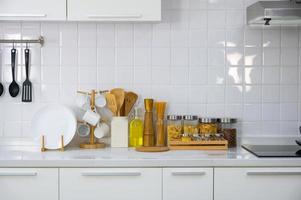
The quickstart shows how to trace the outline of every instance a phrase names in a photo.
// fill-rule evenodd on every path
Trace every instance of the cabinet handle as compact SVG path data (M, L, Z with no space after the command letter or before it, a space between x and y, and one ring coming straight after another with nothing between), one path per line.
M206 173L205 171L191 172L179 171L177 172L172 172L171 174L174 176L202 176L206 174Z
M280 170L278 171L250 171L246 172L247 175L252 176L268 175L301 175L301 171L286 171Z
M141 172L82 172L82 176L141 176Z
M46 14L0 14L0 17L32 17L39 18L43 18L47 16Z
M0 172L0 176L37 176L37 172Z
M121 15L88 15L88 18L94 19L101 18L140 18L143 16L140 14L125 14Z

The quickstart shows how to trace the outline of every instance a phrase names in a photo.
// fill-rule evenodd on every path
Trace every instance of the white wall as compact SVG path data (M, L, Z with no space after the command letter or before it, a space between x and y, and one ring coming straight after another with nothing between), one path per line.
M283 28L255 28L250 29L245 26L245 7L252 1L234 0L163 0L163 21L159 23L120 24L104 23L0 23L0 38L36 38L41 35L45 37L45 46L40 49L39 45L31 45L32 54L31 79L34 84L34 102L30 104L21 103L21 98L12 99L7 93L0 100L0 137L5 138L30 138L29 124L33 113L42 105L53 102L73 104L77 89L85 90L94 88L105 89L121 87L135 91L144 97L151 97L169 102L169 113L184 114L197 114L201 116L219 117L226 116L240 118L243 136L296 136L298 124L301 119L301 63L300 58L301 32L299 27ZM1 80L8 86L11 81L10 56L11 45L1 45ZM24 79L24 68L23 47L18 46L19 55L18 78L20 84Z

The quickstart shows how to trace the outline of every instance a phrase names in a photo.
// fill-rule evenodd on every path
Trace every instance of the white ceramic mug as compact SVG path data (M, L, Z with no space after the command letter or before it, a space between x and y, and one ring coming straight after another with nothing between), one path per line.
M78 125L77 130L77 134L81 137L87 137L90 133L90 127L89 125L85 123L82 123Z
M91 110L87 110L84 115L83 118L83 120L93 126L96 126L98 122L99 122L101 117L100 116L99 114Z
M84 94L77 94L76 101L76 105L80 108L85 110L89 109L90 105L90 100L89 96L88 96Z
M95 105L98 107L102 108L106 106L106 100L104 96L105 95L100 94L96 96L95 99Z
M107 136L108 136L110 128L106 123L102 122L98 124L94 132L94 136L99 139L103 138Z

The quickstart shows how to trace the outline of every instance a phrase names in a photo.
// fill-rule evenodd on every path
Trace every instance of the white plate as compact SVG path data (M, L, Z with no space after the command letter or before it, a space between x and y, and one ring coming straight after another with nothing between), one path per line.
M36 142L41 143L41 139L43 134L45 137L45 147L49 149L57 149L61 147L61 135L65 136L64 137L64 146L70 143L75 134L76 130L77 123L76 118L73 112L68 108L64 106L60 105L48 105L39 110L34 116L31 123L31 129Z

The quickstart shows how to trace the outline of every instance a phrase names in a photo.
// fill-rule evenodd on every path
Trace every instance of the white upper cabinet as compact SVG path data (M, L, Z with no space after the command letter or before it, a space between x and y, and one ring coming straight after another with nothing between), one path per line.
M161 21L161 0L88 0L68 0L68 20L73 21Z
M215 200L301 200L301 168L216 168L214 175L214 184Z
M0 20L15 20L34 21L32 20L41 21L55 21L66 20L66 0L0 0Z

